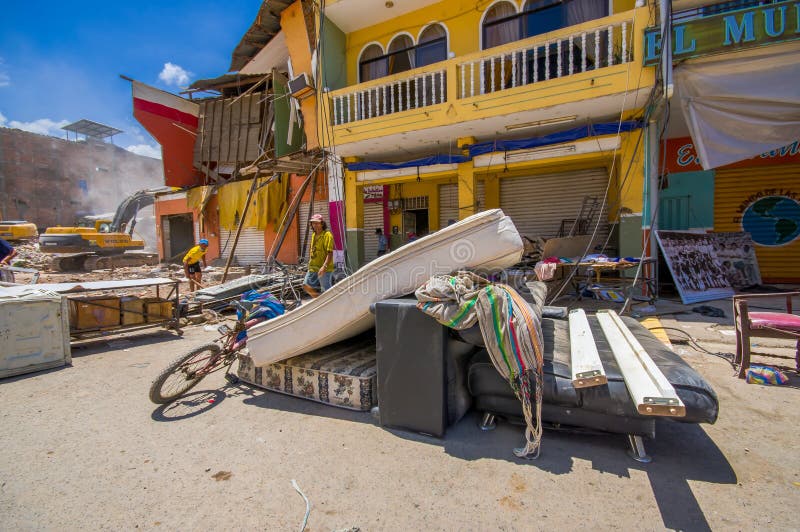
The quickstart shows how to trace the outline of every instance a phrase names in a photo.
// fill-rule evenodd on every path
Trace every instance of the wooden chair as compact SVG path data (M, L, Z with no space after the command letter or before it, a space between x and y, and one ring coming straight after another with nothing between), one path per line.
M745 378L746 372L750 365L751 352L750 347L750 339L754 337L765 338L796 339L796 370L800 373L800 316L792 314L792 297L800 296L800 292L786 292L784 293L741 295L733 296L734 321L736 332L736 357L735 361L739 366L738 378ZM750 312L748 308L748 302L759 301L769 298L785 298L785 312L768 311L764 312Z

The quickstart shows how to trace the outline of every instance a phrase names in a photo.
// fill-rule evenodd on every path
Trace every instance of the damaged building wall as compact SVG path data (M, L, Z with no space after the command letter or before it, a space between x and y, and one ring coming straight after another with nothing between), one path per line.
M225 174L233 173L234 166L254 162L259 156L262 149L266 144L272 120L271 113L271 106L264 104L268 94L264 92L256 92L239 98L223 98L203 100L199 102L200 108L200 132L194 145L194 167L200 169L208 165L216 167L218 172Z
M114 212L121 201L135 191L164 185L162 161L138 155L111 144L94 141L75 142L14 129L0 128L0 216L5 219L23 219L35 223L41 231L50 226L74 224L80 216ZM144 223L136 229L144 229Z

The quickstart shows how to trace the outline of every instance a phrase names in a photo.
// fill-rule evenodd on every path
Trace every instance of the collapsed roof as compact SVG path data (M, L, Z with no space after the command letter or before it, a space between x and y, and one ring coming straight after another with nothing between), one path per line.
M264 0L253 23L244 35L234 50L229 70L238 71L243 67L281 30L280 23L280 15L288 6L292 4L294 0Z

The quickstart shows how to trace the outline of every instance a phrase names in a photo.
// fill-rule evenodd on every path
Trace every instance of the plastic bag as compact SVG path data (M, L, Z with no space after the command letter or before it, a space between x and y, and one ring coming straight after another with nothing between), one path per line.
M751 365L746 374L746 382L767 385L786 385L789 381L788 377L782 372L774 367L759 365Z

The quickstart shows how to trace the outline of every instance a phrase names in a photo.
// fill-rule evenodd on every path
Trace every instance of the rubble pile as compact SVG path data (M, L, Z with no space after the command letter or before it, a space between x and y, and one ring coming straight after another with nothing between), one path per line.
M534 263L542 260L542 256L544 248L545 241L543 238L537 237L531 238L527 236L523 236L524 251L523 256L523 261Z
M51 256L40 251L38 243L23 243L19 244L15 244L14 247L18 254L12 262L12 266L24 268L28 268L40 270L47 270L51 261Z

